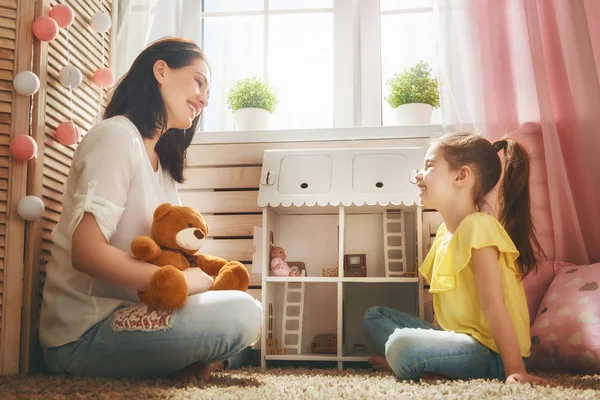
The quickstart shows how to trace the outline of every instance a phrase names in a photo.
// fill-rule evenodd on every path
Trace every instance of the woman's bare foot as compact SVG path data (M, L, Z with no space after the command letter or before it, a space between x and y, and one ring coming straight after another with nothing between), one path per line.
M205 383L210 381L212 371L219 370L224 368L224 362L218 362L220 363L211 364L195 363L190 365L184 369L172 375L172 379L178 382L187 383L192 383L200 381Z
M371 356L368 360L369 364L370 363L374 370L377 370L388 371L392 372L392 370L384 355L380 354L376 354L378 355Z

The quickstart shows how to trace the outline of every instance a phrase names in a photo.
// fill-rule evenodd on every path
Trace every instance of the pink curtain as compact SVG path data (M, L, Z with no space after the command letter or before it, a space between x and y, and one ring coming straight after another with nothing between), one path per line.
M472 128L492 139L511 132L527 144L533 154L532 190L534 216L539 237L550 260L569 261L580 265L600 261L600 0L438 0L440 22L440 77L444 123L449 130Z

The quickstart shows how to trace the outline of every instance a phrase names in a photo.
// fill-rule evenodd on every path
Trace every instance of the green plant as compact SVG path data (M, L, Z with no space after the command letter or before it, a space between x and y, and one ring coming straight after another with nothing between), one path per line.
M228 105L232 112L244 108L258 108L267 110L269 113L273 113L278 102L275 91L269 84L258 77L248 77L235 82L228 94Z
M402 73L396 74L386 82L389 87L388 95L386 99L392 108L396 108L401 105L411 103L424 103L429 104L434 108L438 108L440 104L439 99L438 82L436 78L431 77L431 69L427 63L421 61L409 69L405 69Z

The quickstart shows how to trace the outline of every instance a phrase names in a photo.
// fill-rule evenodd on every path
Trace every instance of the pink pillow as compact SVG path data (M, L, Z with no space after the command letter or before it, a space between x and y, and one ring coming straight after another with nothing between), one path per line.
M535 369L561 372L600 373L600 263L590 265L578 266L566 263L556 264L556 275L541 303L540 309L531 330L532 344L530 366Z
M560 266L573 264L561 262L546 262L538 267L537 272L533 272L529 274L523 280L523 284L528 304L530 319L530 324L533 324L535 317L536 316L541 302L555 276L555 270Z

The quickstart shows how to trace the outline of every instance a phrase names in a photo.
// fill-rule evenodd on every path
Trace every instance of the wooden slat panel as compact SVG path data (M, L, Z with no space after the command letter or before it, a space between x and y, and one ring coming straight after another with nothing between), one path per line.
M16 205L27 193L27 163L21 163L1 157L0 164L2 172L7 171L6 175L8 188L0 192L0 211L6 212L2 221L6 221L5 235L0 236L0 252L6 266L0 284L0 301L3 305L0 311L0 375L19 372L23 301L23 282L26 276L23 255L25 251L25 223L17 214ZM31 44L33 39L31 28L35 15L35 1L24 1L20 4L19 13L14 13L14 27L20 28L17 36L15 29L0 27L0 48L14 50L18 47L18 56L13 63L14 56L10 59L0 62L0 79L12 81L15 72L31 68L32 56ZM6 94L2 94L4 101L0 102L0 122L10 125L10 136L29 132L30 111L30 98L25 96L17 96L8 100ZM17 8L17 1L2 0L0 6L7 8ZM4 147L0 151L4 153Z
M255 251L252 241L252 239L234 239L212 240L209 239L205 241L200 253L222 257L228 260L247 261L252 260L252 256Z
M14 71L14 62L11 60L0 59L0 69Z
M60 213L50 209L46 209L43 216L44 219L50 221L50 222L55 224L59 222L60 214Z
M365 141L361 140L355 141L326 141L318 142L314 141L300 142L258 143L222 144L195 144L190 146L187 153L188 161L188 166L224 166L247 165L262 165L264 150L271 149L316 148L352 148L365 147ZM380 147L403 146L407 147L423 145L425 139L391 139L369 140L368 147Z
M72 147L60 144L53 136L45 135L44 139L44 143L47 148L51 148L64 155L70 160L72 159L74 154L74 150Z
M63 207L61 203L57 201L55 201L49 198L44 196L42 199L44 203L46 210L54 211L55 212L59 214L63 212ZM45 190L43 187L43 191Z
M53 169L58 172L59 172L65 176L68 176L69 168L69 167L62 163L58 162L53 158L50 156L45 156L44 159L44 166L46 166ZM45 154L48 150L52 150L48 147L47 146L44 150Z
M217 213L242 213L251 212L258 213L263 210L257 204L258 191L219 192L197 192L192 191L188 192L180 192L180 197L183 204L194 208L200 212L208 214Z
M16 27L16 20L13 18L9 18L3 17L5 16L0 16L0 27L15 29ZM2 13L0 13L0 15L2 15Z
M67 180L67 176L53 169L49 168L44 168L43 174L45 179L50 179L57 182L63 183Z
M14 50L15 50L16 44L15 45L15 40L12 39L0 38L0 47L5 49Z
M5 60L14 60L14 50L12 50L4 49L0 48L0 58L4 59Z
M8 80L10 81L14 78L14 74L13 71L9 71L0 69L0 79L4 80ZM1 38L0 38L1 41L3 39Z
M12 92L13 88L12 82L0 80L0 91L5 91ZM3 119L2 123L10 123L10 121L4 121ZM4 52L2 51L4 50L0 48L0 53Z
M232 237L247 236L252 237L254 228L256 226L262 226L262 214L256 215L204 215L204 218L209 227L209 237Z
M187 182L179 187L184 190L195 189L221 189L244 188L259 188L260 180L261 167L225 167L223 168L192 168L186 171L186 176Z
M0 7L2 7L10 9L16 9L17 7L17 1L19 0L0 0ZM16 18L16 13L12 16L15 18Z
M73 158L66 155L52 147L48 146L47 145L44 149L45 155L62 164L67 168L67 176L68 174L68 169L70 166L72 159Z
M43 198L46 209L43 218L30 224L32 228L28 233L29 248L25 260L31 272L28 289L37 304L45 277L45 262L50 258L51 233L59 219L62 211L61 197L71 164L75 146L63 146L53 136L57 125L71 118L71 105L68 90L58 82L58 73L67 63L67 49L70 48L70 62L81 70L84 75L82 84L73 91L73 117L75 121L84 132L90 129L98 110L98 102L100 98L99 88L92 82L90 75L101 66L102 54L104 50L104 66L108 66L111 40L110 34L99 35L89 28L89 19L94 12L103 11L111 15L112 1L72 0L67 3L75 10L75 20L69 29L69 46L67 46L66 30L62 29L56 39L49 43L33 42L38 64L36 68L44 91L40 91L38 101L34 103L34 133L39 146L43 147L42 161L35 163L29 174L29 192ZM23 321L29 337L23 337L24 347L21 361L25 371L32 360L29 356L30 348L37 339L35 328L39 310L32 309L30 303L28 321ZM66 2L63 0L46 0L36 2L36 15L46 14L48 8ZM11 28L10 23L0 19L0 36L9 36L9 31L2 35L2 29ZM8 42L8 50L0 48L0 53L5 52L7 60L14 60L14 55ZM12 85L3 85L0 80L0 91L12 92ZM4 8L0 12L0 18L10 18ZM107 100L107 89L103 89L103 101ZM2 112L0 108L0 123L2 123Z
M42 189L42 195L46 198L50 199L58 203L61 203L61 198L62 194L59 192L52 190L54 189L49 188L44 185Z
M43 187L51 189L58 193L62 194L64 189L64 183L61 181L57 181L46 176L44 176L43 183Z
M8 102L0 102L0 112L11 113L12 111L12 104Z
M0 37L10 39L15 39L16 37L15 29L14 28L10 29L12 28L1 27L0 25Z

